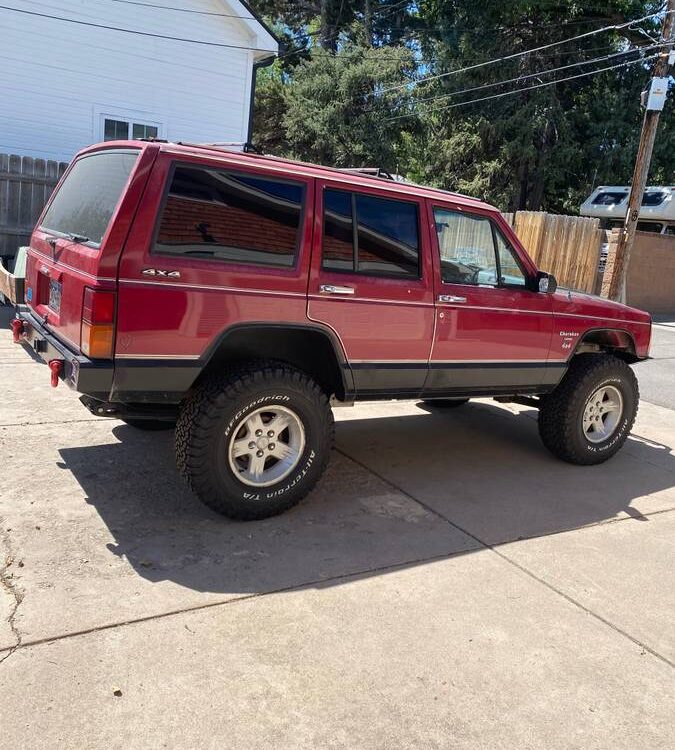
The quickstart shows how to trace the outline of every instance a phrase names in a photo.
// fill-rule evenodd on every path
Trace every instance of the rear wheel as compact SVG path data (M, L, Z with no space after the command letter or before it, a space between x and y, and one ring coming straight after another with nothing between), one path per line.
M543 397L539 414L539 431L544 444L554 455L568 462L583 465L597 464L605 461L618 452L625 442L632 428L638 408L639 396L638 384L632 369L623 361L610 354L584 354L575 358L563 380L553 393Z
M333 416L326 395L308 375L283 364L265 363L209 379L195 389L182 405L176 431L176 451L178 467L192 489L209 508L233 519L246 520L260 519L278 514L298 503L315 485L327 465L333 438Z

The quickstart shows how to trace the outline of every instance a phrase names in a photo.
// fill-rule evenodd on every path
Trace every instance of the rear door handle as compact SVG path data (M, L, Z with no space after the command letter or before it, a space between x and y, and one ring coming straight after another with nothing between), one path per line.
M466 298L461 296L449 295L438 295L438 302L445 303L466 303Z
M347 286L331 285L320 285L320 292L326 294L336 294L353 295L355 292L355 288Z

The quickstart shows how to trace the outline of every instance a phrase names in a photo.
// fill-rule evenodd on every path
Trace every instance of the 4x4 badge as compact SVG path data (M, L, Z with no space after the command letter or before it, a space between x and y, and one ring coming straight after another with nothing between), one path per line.
M181 276L180 272L176 270L170 271L160 269L149 268L141 270L143 275L157 277L176 278L180 278Z

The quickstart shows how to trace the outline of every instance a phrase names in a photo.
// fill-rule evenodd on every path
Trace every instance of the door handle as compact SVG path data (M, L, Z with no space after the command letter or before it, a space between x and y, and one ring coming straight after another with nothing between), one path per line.
M320 285L320 293L331 294L338 294L353 295L355 292L355 288L347 286L332 285L326 284L328 285Z
M467 299L465 297L452 295L438 295L438 302L445 303L466 303Z

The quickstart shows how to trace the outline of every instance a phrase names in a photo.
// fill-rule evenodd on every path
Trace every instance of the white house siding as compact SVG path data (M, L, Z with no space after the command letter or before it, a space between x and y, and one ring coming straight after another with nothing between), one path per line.
M111 26L255 49L238 49L194 44L89 27L0 9L0 152L67 161L82 147L103 140L101 114L159 126L159 137L196 142L245 141L247 135L252 64L277 49L273 39L258 22L145 7L109 0L51 0L39 1L13 0L13 7ZM251 16L241 3L210 0L183 2L146 1L203 11Z

